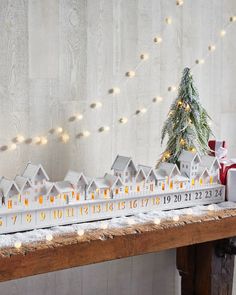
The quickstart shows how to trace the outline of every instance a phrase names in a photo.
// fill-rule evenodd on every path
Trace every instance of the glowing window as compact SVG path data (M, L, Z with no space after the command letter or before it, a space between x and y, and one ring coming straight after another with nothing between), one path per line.
M95 198L94 193L91 194L91 199L94 200Z
M137 192L140 192L140 186L137 186Z
M8 209L12 209L12 200L9 200L8 203Z
M76 195L76 200L79 201L80 199L80 194L78 192Z
M39 197L39 204L43 204L43 196L41 194Z
M173 181L170 181L170 186L169 184L171 190L172 188L173 190Z
M54 196L50 196L50 202L53 203L54 201Z
M115 194L118 194L119 193L119 189L117 187L115 190Z
M24 200L25 206L28 206L29 202L27 198Z
M125 188L125 193L128 194L129 193L129 189L127 185Z

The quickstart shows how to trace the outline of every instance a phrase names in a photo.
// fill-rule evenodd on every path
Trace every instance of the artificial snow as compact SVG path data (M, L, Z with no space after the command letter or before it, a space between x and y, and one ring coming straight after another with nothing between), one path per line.
M104 221L90 222L79 224L75 224L64 226L57 226L47 229L37 229L30 231L25 232L21 232L13 234L0 235L0 248L9 247L14 247L15 242L20 242L23 244L46 240L46 236L50 234L53 236L62 234L67 233L74 233L81 229L86 233L86 231L97 229L104 229L104 224L106 228L120 228L126 226L145 223L150 222L157 218L161 220L172 220L174 216L190 215L189 208L184 209L165 211L153 210L147 213L139 213L135 215L128 217L125 216ZM227 201L217 204L212 204L211 210L218 211L226 209L236 209L236 203ZM209 211L208 206L201 205L199 206L191 207L192 210L191 213L192 216L199 216L205 214Z

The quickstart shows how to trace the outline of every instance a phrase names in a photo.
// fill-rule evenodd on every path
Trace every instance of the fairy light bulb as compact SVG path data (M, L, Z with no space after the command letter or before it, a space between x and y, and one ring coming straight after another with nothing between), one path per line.
M91 133L87 130L86 130L81 133L83 137L89 137Z
M155 223L153 224L159 225L161 223L161 219L159 218L155 218L153 222Z
M83 115L81 114L77 114L76 117L77 120L82 120L83 119Z
M181 145L185 145L185 141L182 137L182 139L180 139L180 143Z
M78 237L79 236L83 236L84 234L84 230L82 229L81 229L77 230Z
M63 133L61 136L61 140L63 143L67 143L68 142L70 138L68 134L67 133Z
M61 127L57 127L56 130L57 133L59 134L63 132L63 128Z
M41 140L42 139L38 136L37 136L33 138L33 143L38 144L40 144Z
M184 1L182 0L177 0L176 3L177 6L182 6L184 3Z
M162 37L158 36L156 36L156 38L155 36L153 40L154 42L154 43L158 44L162 43Z
M208 205L207 208L209 211L214 211L215 210L215 206L212 204L210 205Z
M192 215L193 213L193 209L192 208L188 208L186 211L187 216L188 215Z
M198 59L194 62L197 64L204 64L205 62L205 60L203 59Z
M93 109L101 108L102 107L102 103L98 101L96 102L94 102L89 106Z
M212 52L216 50L216 46L213 44L211 45L209 45L208 48L209 51Z
M174 215L172 219L174 219L172 220L176 222L179 221L179 219L180 219L178 215Z
M20 249L22 245L23 244L19 241L17 241L14 243L14 247L17 249Z
M101 132L107 132L111 129L110 128L109 126L103 126L99 128L98 131Z
M128 71L126 74L127 77L132 78L136 76L136 75L135 71L131 70L132 71Z
M48 142L48 141L47 137L41 137L40 142L42 145L46 145Z
M14 150L18 147L17 146L15 143L13 143L9 146L9 150L13 151Z
M123 117L119 119L119 123L124 124L126 124L128 122L128 118L124 117Z
M48 241L52 241L53 239L53 238L52 234L47 234L46 237L47 242Z
M103 229L107 229L108 227L108 222L104 222L106 221L102 222L101 221L100 228Z
M177 102L178 106L182 106L183 104L184 103L180 100Z
M176 91L177 87L173 85L174 86L169 86L168 89L169 92L173 92Z
M154 97L152 101L154 102L152 103L158 103L163 101L163 97L159 96L155 96L157 97Z
M170 17L166 17L165 20L166 24L170 25L171 23L172 25L172 18Z
M223 37L226 35L226 31L225 30L221 30L220 32L220 36Z
M128 220L127 221L129 225L134 225L135 224L135 220L132 218L128 218Z
M25 139L23 135L18 135L16 138L16 142L18 143L22 143Z
M120 88L116 87L114 87L110 89L109 92L110 93L114 95L116 95L120 94L121 91Z
M140 59L145 61L149 59L149 54L147 53L143 53L140 55Z
M230 22L236 22L236 16L231 16L230 18Z
M147 108L141 108L140 111L143 115L144 114L147 112Z
M190 111L190 105L188 103L185 108L185 111L188 111L186 112Z

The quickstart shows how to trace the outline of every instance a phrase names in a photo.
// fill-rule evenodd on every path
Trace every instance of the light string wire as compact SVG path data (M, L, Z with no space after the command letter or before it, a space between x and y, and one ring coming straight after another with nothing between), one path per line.
M93 132L101 132L108 131L118 126L126 123L133 118L138 116L143 115L150 110L151 106L155 103L161 102L163 98L161 96L157 97L154 97L151 102L147 104L140 109L137 109L135 113L130 114L128 117L119 118L115 123L114 119L111 126L103 126L99 127L95 130L87 131L89 130L82 131L74 136L77 138L83 137L87 137ZM18 144L23 143L33 143L37 145L44 145L48 143L47 135L41 136L37 136L33 138L29 138L25 139L23 135L18 135L13 139L13 143L9 145L4 145L0 147L1 151L11 150L15 150ZM216 50L216 46L225 35L227 33L226 29L230 27L232 23L236 22L236 16L232 16L228 22L223 26L216 40L215 44L209 45L208 50L203 59L196 60L194 64L191 65L191 69L193 69L198 65L205 63L205 60L210 56L212 52ZM64 130L61 126L56 128L51 128L47 134L57 134L60 140L65 143L69 141L70 139L68 132L64 132ZM149 54L144 53L140 56L142 61L139 61L131 72L135 72L144 62L149 59ZM126 84L129 80L130 77L126 75L120 79L120 84ZM163 40L161 36L154 37L154 43L156 39L156 44L162 43ZM168 86L168 92L175 92L178 88L174 86ZM79 120L83 119L83 115L78 113L77 118L75 115L69 118L74 118ZM172 23L172 18L166 18L165 21L167 25ZM109 93L107 93L106 98L107 98ZM113 94L119 94L118 92ZM70 121L75 121L74 119ZM115 88L111 88L114 90Z

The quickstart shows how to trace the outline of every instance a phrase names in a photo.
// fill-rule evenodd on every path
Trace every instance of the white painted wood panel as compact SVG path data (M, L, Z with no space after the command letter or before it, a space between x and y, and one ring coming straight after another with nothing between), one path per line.
M101 175L110 168L111 163L117 153L133 156L135 160L148 164L154 164L162 150L160 146L160 130L174 95L167 92L167 87L177 82L183 67L191 64L207 52L207 47L232 13L236 13L236 4L235 0L184 1L184 6L178 8L173 0L0 0L0 104L1 108L0 125L0 146L8 144L16 134L22 134L26 137L46 134L51 127L62 125L69 132L72 139L66 146L60 143L53 137L49 137L49 144L40 148L23 144L20 149L13 152L0 151L0 173L10 177L20 172L27 161L42 162L53 180L64 176L68 168L83 170L89 176ZM18 295L31 293L33 288L35 294L155 294L170 295L179 294L179 281L175 266L175 251L169 251L156 254L152 254L49 274L0 284L0 295L11 294ZM200 92L201 99L214 120L213 129L218 138L226 139L229 144L229 152L231 156L236 156L236 136L234 130L236 114L236 100L234 96L236 68L235 54L236 34L234 25L227 33L223 41L203 66L194 68L195 79ZM129 115L144 104L149 102L156 94L165 97L162 103L155 105L146 116L134 119L125 125L119 126L107 134L99 134L95 131L103 124L116 124L119 117ZM97 99L104 101L104 107L97 111L89 109L84 115L84 120L80 122L68 122L68 117L86 109L85 105ZM122 83L126 71L133 69L139 61L139 53L148 51L151 58L137 69L137 77ZM83 140L74 139L75 135L82 129L89 129L94 133L91 137ZM117 97L107 96L108 89L116 85L121 87L121 94ZM160 47L152 42L154 36L161 34L163 41ZM172 18L173 24L168 26L162 21L168 16Z

